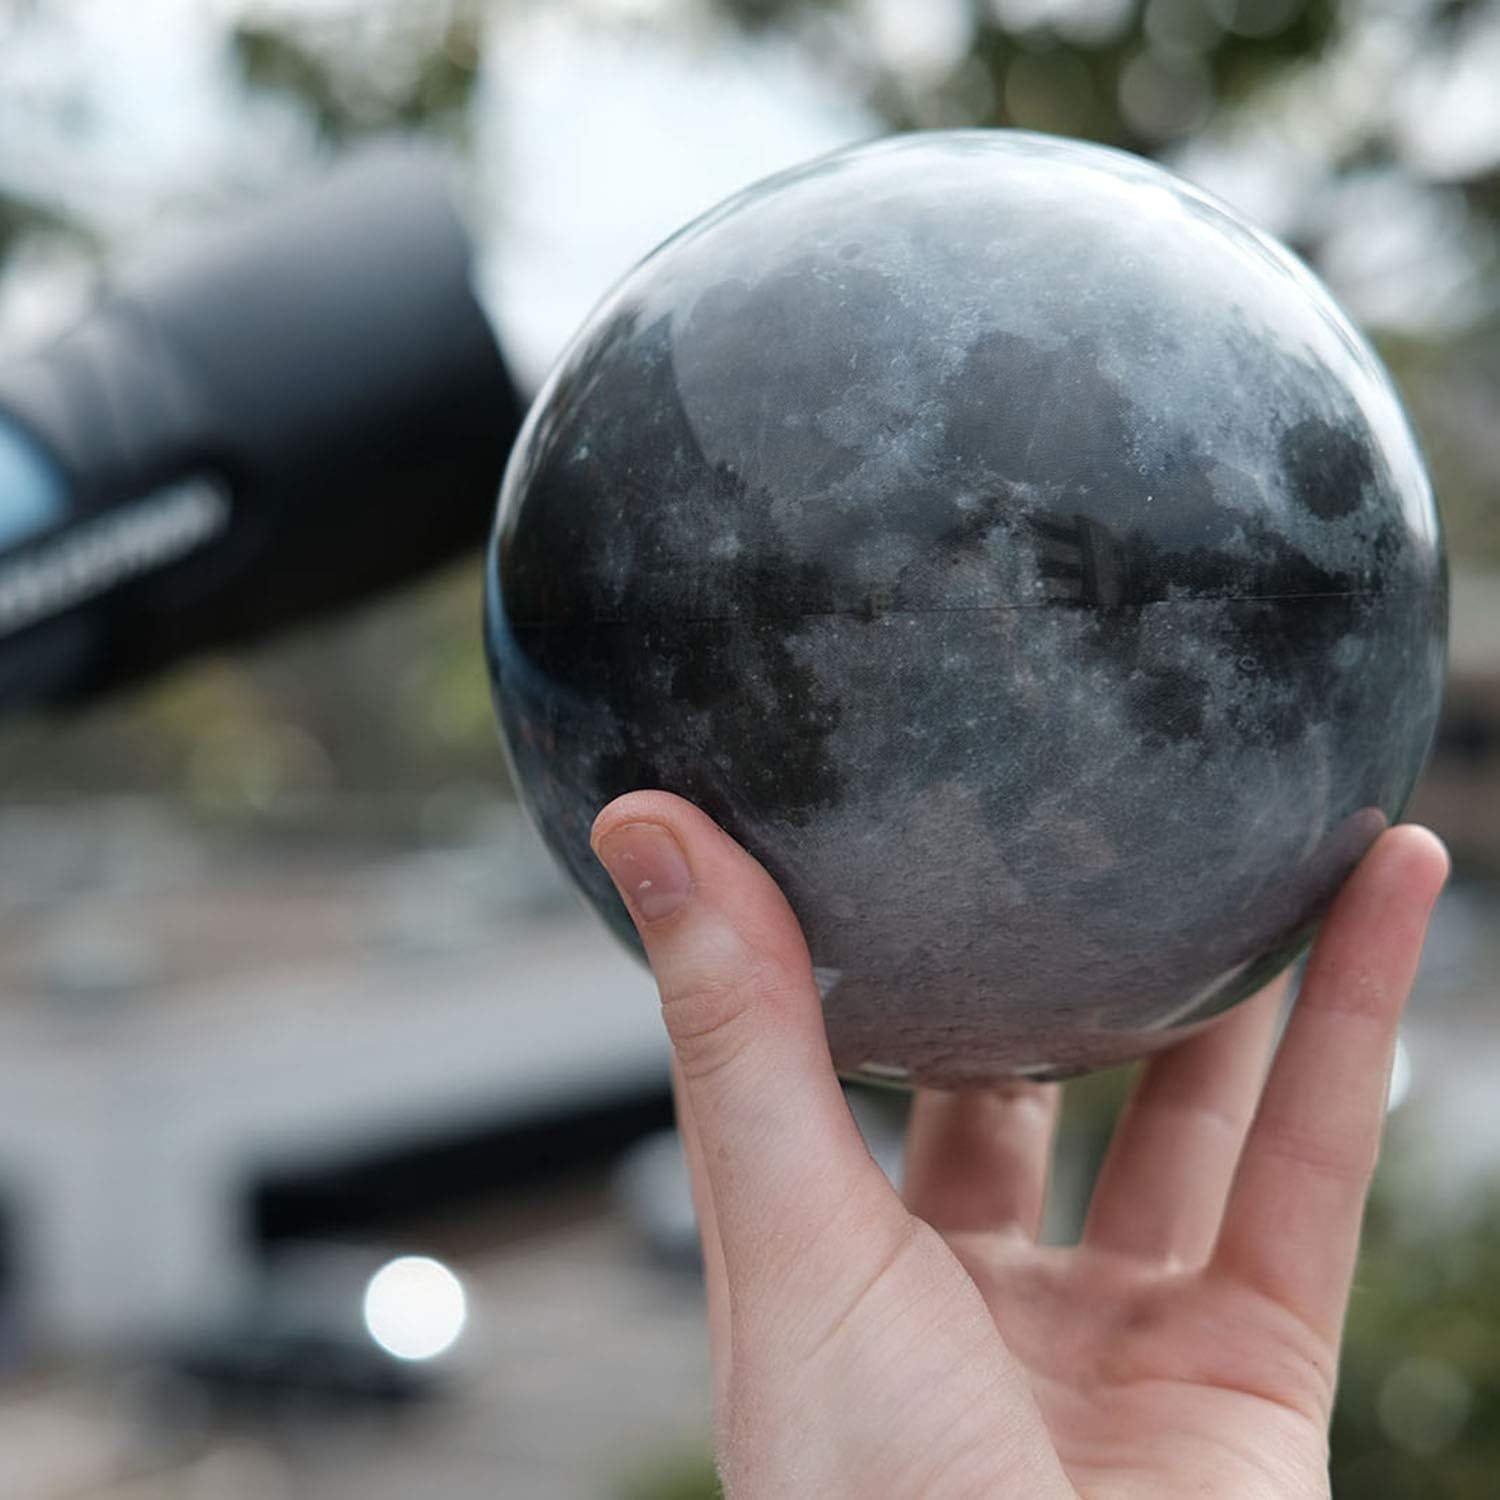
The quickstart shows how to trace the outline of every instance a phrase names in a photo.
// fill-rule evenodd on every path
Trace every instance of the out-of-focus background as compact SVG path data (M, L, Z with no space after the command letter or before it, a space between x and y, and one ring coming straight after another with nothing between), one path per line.
M10 1500L260 1500L699 1497L713 1494L700 1294L651 987L580 912L518 816L493 734L477 624L478 567L471 563L264 648L198 661L100 708L0 725L0 1491ZM1436 825L1457 857L1392 1084L1390 1133L1354 1302L1333 1453L1337 1495L1352 1500L1489 1500L1500 1468L1500 0L134 0L0 0L0 366L70 324L121 258L313 176L371 137L417 133L447 152L479 251L479 283L518 381L528 391L609 281L681 222L747 181L837 145L895 128L1004 124L1093 138L1155 155L1236 204L1312 260L1376 340L1404 390L1433 466L1455 564L1453 677L1444 727L1414 814ZM1052 1232L1067 1234L1125 1080L1114 1074L1071 1088ZM877 1151L892 1151L899 1109L881 1096L858 1101Z

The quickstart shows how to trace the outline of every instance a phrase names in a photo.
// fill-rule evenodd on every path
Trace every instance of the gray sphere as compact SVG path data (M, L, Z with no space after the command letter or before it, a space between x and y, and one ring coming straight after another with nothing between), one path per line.
M785 890L809 940L836 1063L846 1074L951 1087L1081 1071L1147 1053L1240 1000L1297 956L1344 877L1409 795L1434 731L1444 663L1447 588L1431 487L1400 404L1378 359L1304 265L1220 203L1148 162L1101 148L1006 131L906 135L822 159L746 190L677 234L622 281L583 328L536 401L504 481L487 582L486 638L500 720L517 785L548 843L610 926L634 946L634 930L586 840L598 808L627 789L664 788L694 800L758 857Z

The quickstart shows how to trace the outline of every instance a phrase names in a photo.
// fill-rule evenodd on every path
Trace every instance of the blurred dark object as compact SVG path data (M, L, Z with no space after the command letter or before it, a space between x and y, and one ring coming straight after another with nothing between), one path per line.
M429 1370L392 1359L371 1342L316 1331L266 1326L249 1319L182 1343L166 1360L169 1373L192 1383L216 1413L252 1415L269 1418L314 1407L321 1413L337 1407L359 1407L373 1402L395 1404L427 1399L440 1391Z
M414 1219L464 1207L473 1211L498 1199L582 1179L632 1152L637 1143L658 1141L664 1131L671 1142L672 1101L660 1078L627 1078L608 1083L593 1077L589 1094L572 1096L559 1087L549 1107L536 1107L521 1121L509 1110L493 1121L471 1120L450 1130L422 1135L397 1149L378 1147L298 1167L264 1170L254 1178L247 1207L247 1225L255 1242L274 1254L278 1247L318 1237L363 1235L388 1231ZM689 1207L689 1228L696 1254L696 1233Z
M36 452L35 481L25 496L0 484L0 708L90 697L204 649L238 644L411 578L480 543L521 406L470 283L470 246L449 202L439 161L411 148L365 153L312 187L142 267L73 330L41 353L0 370L0 441L9 433L13 472L28 441Z
M462 1286L448 1268L424 1256L391 1256L369 1245L309 1242L283 1246L265 1265L253 1289L233 1317L175 1341L160 1360L159 1381L147 1383L175 1403L178 1382L188 1382L198 1399L213 1409L271 1420L345 1408L418 1401L442 1394L455 1378L452 1352L468 1319Z

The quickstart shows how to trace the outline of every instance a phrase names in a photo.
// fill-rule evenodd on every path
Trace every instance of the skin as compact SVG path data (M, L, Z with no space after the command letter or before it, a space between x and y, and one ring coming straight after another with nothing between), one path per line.
M783 1496L1155 1500L1305 1500L1328 1496L1327 1443L1341 1331L1378 1144L1398 1020L1449 862L1435 836L1410 825L1385 832L1347 883L1318 937L1298 1001L1271 1058L1285 979L1143 1069L1100 1176L1081 1243L1064 1249L1037 1244L1059 1095L1055 1086L1026 1085L980 1094L919 1093L911 1120L904 1200L872 1160L851 1117L830 1061L806 947L793 914L767 873L699 810L664 792L636 792L611 803L594 823L593 845L631 909L659 982L704 1251L720 1472L730 1500Z

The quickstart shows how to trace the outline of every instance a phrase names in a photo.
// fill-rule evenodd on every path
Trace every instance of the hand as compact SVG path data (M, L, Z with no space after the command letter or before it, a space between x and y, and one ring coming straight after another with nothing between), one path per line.
M982 1094L920 1093L913 1104L904 1203L866 1151L832 1069L807 951L794 916L766 872L699 811L669 794L644 791L613 802L596 820L593 844L631 908L658 979L675 1055L675 1088L704 1247L720 1467L729 1497L922 1497L1287 1500L1328 1495L1327 1440L1341 1328L1381 1126L1396 1026L1448 861L1436 838L1412 826L1386 832L1349 881L1324 925L1273 1067L1265 1077L1285 980L1146 1066L1117 1130L1078 1247L1037 1245L1058 1088L1024 1083Z

